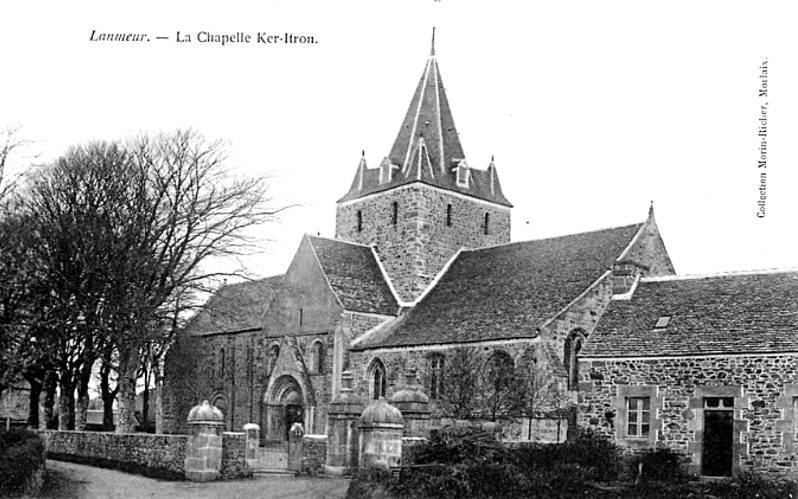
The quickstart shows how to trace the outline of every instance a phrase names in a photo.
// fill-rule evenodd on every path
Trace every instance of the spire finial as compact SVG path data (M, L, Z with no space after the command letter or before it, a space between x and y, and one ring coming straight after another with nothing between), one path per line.
M365 152L366 151L362 150L362 157L365 157Z
M433 27L432 35L431 46L430 56L435 56L435 27Z

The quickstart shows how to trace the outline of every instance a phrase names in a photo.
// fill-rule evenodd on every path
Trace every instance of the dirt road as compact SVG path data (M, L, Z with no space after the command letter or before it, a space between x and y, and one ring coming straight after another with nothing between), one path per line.
M258 498L263 499L339 499L344 497L349 481L344 479L315 478L287 476L264 476L249 480L242 480L204 483L164 481L122 472L70 463L48 460L46 465L52 479L41 496L44 499L148 499L152 498L199 499L213 498L234 499Z

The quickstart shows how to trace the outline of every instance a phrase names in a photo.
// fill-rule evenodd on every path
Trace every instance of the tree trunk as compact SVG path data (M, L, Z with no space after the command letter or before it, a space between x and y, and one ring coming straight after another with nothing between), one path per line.
M29 428L35 429L39 429L39 402L43 384L41 379L35 376L30 376L26 378L30 386L29 403L29 407L27 424Z
M151 373L149 368L146 365L143 371L144 377L144 385L143 389L142 398L141 425L148 428L149 426L149 416L150 386Z
M59 384L60 390L58 408L58 430L70 430L74 429L74 420L70 418L74 417L74 393L75 389L73 384L62 380Z
M104 361L100 371L100 379L101 395L103 403L103 431L114 431L113 405L118 391L118 385L112 390L110 387L110 377L112 369L110 363Z
M160 367L157 361L153 363L152 369L152 373L155 385L154 389L155 403L155 430L156 434L164 434L164 412L163 389L163 381Z
M86 431L87 414L90 398L89 384L94 360L92 357L87 355L80 371L77 390L78 396L75 420L75 429L79 431Z
M126 352L120 351L120 355L119 370L120 376L118 380L119 396L118 405L119 410L116 428L116 433L131 433L135 431L136 424L135 413L136 391L136 384L138 369L138 359L135 354L137 350L129 349Z
M73 384L72 392L67 401L68 403L68 430L75 430L75 417L76 416L75 411L76 407L75 388Z
M42 422L45 429L55 429L57 426L55 421L54 412L56 393L56 387L57 383L55 371L48 370L44 377L44 384L43 388L44 392L43 409L44 421Z

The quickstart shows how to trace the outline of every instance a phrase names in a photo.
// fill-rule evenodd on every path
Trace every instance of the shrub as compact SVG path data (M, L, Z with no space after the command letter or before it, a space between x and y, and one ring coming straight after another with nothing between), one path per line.
M370 499L380 497L390 497L389 491L395 484L395 480L391 472L387 470L374 468L361 470L353 475L346 495L346 499Z
M798 497L798 484L788 480L777 478L766 477L762 475L748 472L741 475L730 482L713 484L709 492L714 496L729 499L776 499L793 498Z
M570 463L575 466L579 478L585 480L607 482L617 480L621 467L621 453L617 446L606 437L602 435L589 430L579 430L573 441L565 442L562 446L560 458L561 462Z
M668 448L661 448L654 450L648 450L631 461L632 466L630 472L631 477L637 477L640 464L642 467L641 481L664 481L676 483L685 481L688 477L681 465L681 455Z
M44 465L44 445L40 437L34 432L23 429L13 429L8 432L0 434L0 491L15 491L22 490L37 471Z
M507 451L505 447L492 436L477 428L467 427L448 428L431 431L430 439L416 454L415 463L420 465L432 463L443 464L456 464L471 461L491 462L503 460Z

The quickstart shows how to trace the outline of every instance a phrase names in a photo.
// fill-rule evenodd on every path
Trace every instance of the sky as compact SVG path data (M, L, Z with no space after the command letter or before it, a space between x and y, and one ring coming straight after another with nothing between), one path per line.
M244 260L251 273L263 276L284 273L305 233L334 237L335 202L348 191L363 150L369 166L377 167L390 150L428 57L433 26L436 30L436 56L469 166L485 169L493 155L506 197L513 203L512 240L528 240L643 222L653 200L658 224L677 273L688 274L798 266L795 248L798 210L798 35L788 2L634 1L493 2L464 0L296 0L249 2L176 2L12 2L0 6L0 126L21 124L24 138L32 140L40 162L54 159L71 145L98 139L121 139L141 133L193 127L209 138L226 140L231 163L241 174L272 174L271 188L275 206L294 205L279 222L258 229L263 249ZM198 42L198 33L251 35L250 44ZM314 43L257 43L257 34L311 36ZM92 41L102 33L144 33L150 42ZM762 107L766 107L766 168L759 168ZM765 218L759 217L761 173L765 171ZM760 94L763 61L767 61L767 97ZM32 160L17 156L18 169Z

